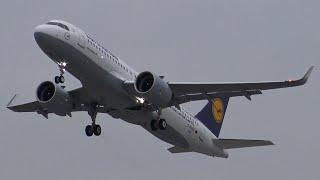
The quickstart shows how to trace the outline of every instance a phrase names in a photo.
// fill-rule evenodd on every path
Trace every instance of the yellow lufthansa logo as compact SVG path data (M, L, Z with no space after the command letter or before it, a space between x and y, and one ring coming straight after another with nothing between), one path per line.
M214 118L217 124L218 123L222 123L224 116L224 104L221 98L215 98L212 103L212 111Z

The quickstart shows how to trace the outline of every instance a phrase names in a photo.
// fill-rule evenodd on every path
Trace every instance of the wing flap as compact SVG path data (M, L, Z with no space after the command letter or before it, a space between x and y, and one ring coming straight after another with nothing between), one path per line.
M207 93L189 94L181 96L175 98L175 101L179 104L187 103L188 102L193 101L204 100L206 99L210 101L216 97L235 97L244 96L250 100L252 95L262 94L263 93L259 90L250 90L246 91L242 91L224 92L219 92Z
M274 143L270 141L264 140L256 140L238 139L216 139L212 141L220 147L224 149L230 149L241 148L252 147L263 146L274 145Z

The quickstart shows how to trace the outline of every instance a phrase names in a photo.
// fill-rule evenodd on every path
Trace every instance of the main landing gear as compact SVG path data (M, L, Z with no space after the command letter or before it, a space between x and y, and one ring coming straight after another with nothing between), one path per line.
M161 114L161 110L158 110L158 115L157 120L155 119L151 120L150 127L152 131L155 131L159 129L161 130L165 130L167 127L167 123L165 119L160 119Z
M151 130L155 131L159 129L161 130L165 130L167 127L167 123L165 119L162 119L158 120L152 119L150 124Z
M100 136L102 131L101 126L96 124L91 124L93 125L87 125L85 129L85 132L88 137L92 136L94 134L96 136Z
M64 62L60 63L58 63L59 68L60 72L60 76L55 76L55 77L54 79L56 84L63 83L65 82L65 79L63 75L64 75L65 71L66 63Z
M95 120L96 122L97 111L98 113L97 108L98 105L97 104L91 104L89 108L88 113L92 120L92 124L91 125L87 125L85 129L85 131L86 135L90 137L91 136L94 134L96 136L100 136L102 131L101 126L97 124L96 124Z

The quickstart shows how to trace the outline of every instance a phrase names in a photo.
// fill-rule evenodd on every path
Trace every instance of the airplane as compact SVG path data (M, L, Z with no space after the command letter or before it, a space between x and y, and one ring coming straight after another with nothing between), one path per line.
M217 83L177 82L167 81L164 76L160 76L150 71L146 71L139 73L129 66L117 56L100 44L78 27L62 20L52 20L44 24L39 25L35 28L34 37L38 45L47 56L58 65L59 75L54 77L54 82L48 81L41 83L36 90L36 101L23 104L15 104L16 95L9 101L7 108L15 112L35 112L47 118L49 114L72 117L72 112L86 111L93 122L85 127L86 136L100 136L102 131L96 120L97 113L105 113L116 119L121 119L127 122L140 126L158 138L174 146L167 150L172 153L179 153L194 152L214 157L228 158L227 149L274 145L271 141L263 140L231 139L219 138L220 132L230 98L242 96L250 100L252 95L262 94L263 90L300 86L306 83L313 69L313 65L301 79L272 82L240 83ZM209 101L200 112L194 116L180 106L186 102L205 100ZM70 91L66 90L64 74L67 70L81 82L82 87Z

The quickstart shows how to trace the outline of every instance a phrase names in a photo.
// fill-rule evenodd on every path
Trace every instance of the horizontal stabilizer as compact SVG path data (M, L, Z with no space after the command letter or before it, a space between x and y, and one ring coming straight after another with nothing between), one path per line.
M188 150L177 146L174 146L168 149L168 151L172 153L181 153L192 152Z
M218 146L224 149L232 149L239 148L254 147L261 146L274 145L274 143L270 141L262 140L256 140L238 139L214 139L213 142Z

